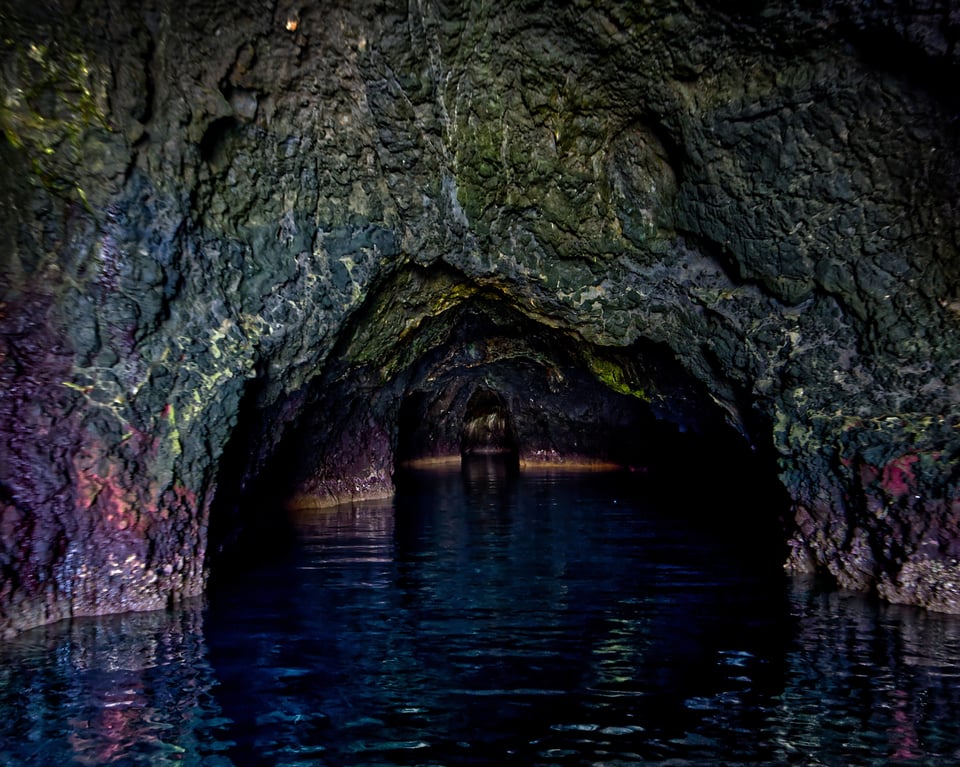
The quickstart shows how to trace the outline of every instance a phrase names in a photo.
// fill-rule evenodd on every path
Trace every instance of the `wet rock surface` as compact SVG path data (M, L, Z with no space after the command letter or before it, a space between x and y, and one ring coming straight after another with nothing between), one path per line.
M960 611L960 436L957 99L937 83L956 79L958 19L940 4L658 3L622 7L585 1L566 4L191 2L7 2L0 3L0 206L0 629L9 631L71 615L157 607L203 591L210 550L227 549L237 530L257 524L248 499L272 493L324 503L391 492L395 463L459 450L473 394L482 387L501 398L518 455L641 463L674 433L732 429L744 444L775 455L791 506L786 523L788 570L829 574L841 585L940 610ZM644 436L636 446L618 438L625 431Z

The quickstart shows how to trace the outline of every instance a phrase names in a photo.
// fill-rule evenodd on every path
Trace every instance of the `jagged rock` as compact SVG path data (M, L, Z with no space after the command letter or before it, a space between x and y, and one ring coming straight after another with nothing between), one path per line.
M957 18L933 4L659 2L621 6L600 2L293 5L287 2L22 2L0 1L0 205L0 630L8 632L65 616L157 607L203 591L210 549L228 549L237 531L262 524L244 500L272 492L320 503L391 492L396 461L458 451L482 388L497 396L496 431L520 456L642 462L677 433L732 428L756 452L775 454L791 507L784 534L788 570L830 573L839 584L939 610L958 611L960 260L958 256L958 103L948 87L958 74Z

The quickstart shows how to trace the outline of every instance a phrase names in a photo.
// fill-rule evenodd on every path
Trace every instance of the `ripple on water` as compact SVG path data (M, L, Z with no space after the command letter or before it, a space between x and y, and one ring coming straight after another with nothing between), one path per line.
M668 509L608 486L609 478L553 476L467 491L454 473L433 488L389 504L331 510L305 521L307 535L289 557L237 578L212 595L208 606L190 603L168 612L85 620L27 633L0 647L0 764L197 765L201 767L415 765L513 765L688 767L803 765L955 767L960 761L960 620L826 592L745 560L721 537L687 523L674 496Z

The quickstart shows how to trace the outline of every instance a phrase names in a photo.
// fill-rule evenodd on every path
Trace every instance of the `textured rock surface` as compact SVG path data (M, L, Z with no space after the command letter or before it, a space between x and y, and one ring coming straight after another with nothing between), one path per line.
M598 434L634 428L654 438L724 420L756 448L776 451L790 504L788 569L829 573L839 584L938 609L960 611L960 434L957 96L936 84L957 78L959 17L944 3L769 2L535 3L218 2L0 1L0 206L0 631L70 616L160 606L203 591L210 529L218 549L245 523L242 499L271 488L328 500L390 492L395 459L443 453L458 442L469 398L480 385L497 391L511 411L520 452L643 460L643 449L618 457Z

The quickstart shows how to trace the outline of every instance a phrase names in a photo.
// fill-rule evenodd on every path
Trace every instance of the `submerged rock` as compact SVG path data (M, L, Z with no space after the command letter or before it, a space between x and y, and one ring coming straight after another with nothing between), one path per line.
M784 528L788 571L829 573L840 585L958 613L960 288L957 99L937 84L957 76L956 20L919 2L893 8L838 2L608 4L347 3L322 7L248 2L24 3L0 0L0 205L0 630L10 631L72 615L155 608L203 591L211 552L230 549L239 531L270 525L256 499L325 503L390 493L397 461L440 457L477 443L477 390L501 403L481 443L507 445L524 461L554 457L645 465L680 434L729 430L775 470L791 501Z

